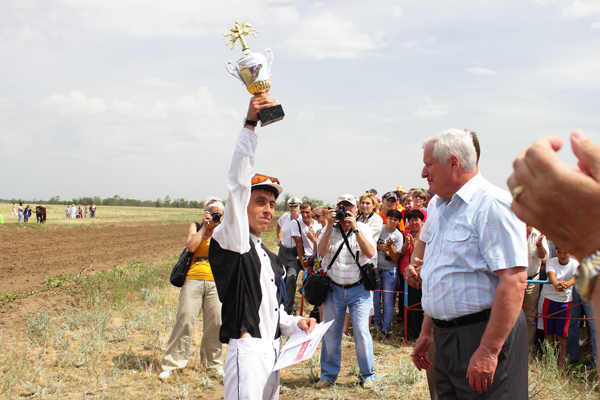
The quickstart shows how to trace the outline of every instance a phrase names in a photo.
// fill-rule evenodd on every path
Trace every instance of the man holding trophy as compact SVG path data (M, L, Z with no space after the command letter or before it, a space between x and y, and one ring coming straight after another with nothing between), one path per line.
M263 66L245 46L243 35L251 34L250 24L238 24L231 30L244 45L244 56L236 66L239 75L249 79L245 82L259 90L251 100L243 129L238 137L227 181L229 191L223 223L216 228L210 244L209 259L219 297L222 303L222 324L219 335L221 343L229 343L224 370L224 399L279 399L280 371L273 371L281 346L281 335L290 336L300 330L310 333L316 325L316 319L290 316L286 313L283 306L286 292L284 283L285 271L279 259L261 243L261 234L266 230L274 215L275 203L278 196L283 190L276 178L258 174L252 175L258 138L254 130L259 119L263 126L283 118L281 107L276 100L269 96L264 82L250 80L251 76L258 77ZM243 63L250 71L240 67Z

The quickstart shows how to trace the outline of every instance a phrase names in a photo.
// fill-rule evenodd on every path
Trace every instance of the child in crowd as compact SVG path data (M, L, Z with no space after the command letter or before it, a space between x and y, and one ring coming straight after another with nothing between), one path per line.
M378 263L381 279L381 283L378 289L384 292L377 291L373 293L374 315L373 320L374 324L380 328L384 336L387 336L391 329L392 319L394 308L394 294L393 292L396 288L397 278L397 263L400 258L404 241L402 233L397 229L402 218L401 211L392 209L386 214L386 224L381 228L381 233L377 242ZM383 297L383 319L381 313L381 297Z
M556 246L556 251L557 257L549 259L546 264L546 271L548 279L551 284L543 285L540 298L540 312L545 316L551 316L543 319L545 336L547 341L552 344L558 341L559 349L559 366L563 366L567 350L567 340L569 328L571 311L573 286L575 281L575 274L579 264L575 259L571 258L571 254L564 251Z

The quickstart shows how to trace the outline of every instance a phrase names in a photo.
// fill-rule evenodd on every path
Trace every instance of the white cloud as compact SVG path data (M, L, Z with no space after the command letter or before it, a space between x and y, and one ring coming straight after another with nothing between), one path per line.
M596 22L592 24L591 23L591 28L594 29L600 29L600 21L598 21Z
M419 42L418 40L411 40L413 41L404 42L399 46L403 48L409 50L413 48L420 43Z
M298 120L301 121L302 121L314 118L314 112L310 111L311 112L304 111L300 111L298 115Z
M576 18L582 18L600 14L600 1L596 0L573 0L569 5L564 8L564 13L567 17Z
M495 73L497 72L486 68L480 67L471 67L473 68L469 68L468 71L474 74L479 75L485 75L489 76L497 74Z
M393 17L394 16L396 18L400 18L404 15L403 14L402 8L401 8L397 6L393 6L390 11Z
M563 83L574 84L580 87L588 88L600 86L600 56L588 58L569 56L568 56L562 58L569 60L569 64L557 65L542 70L543 73L549 75L550 82Z
M71 115L89 115L102 114L106 112L107 108L102 99L96 98L92 98L88 99L83 93L77 91L73 91L67 96L60 94L54 95L42 101L40 105L42 109L49 110L55 110L60 116Z
M301 30L290 38L286 44L290 56L316 60L333 59L350 59L363 58L379 46L373 38L363 32L351 21L343 20L331 12L327 11L303 23Z
M136 85L153 89L164 90L168 90L179 89L183 87L183 85L179 83L155 78L150 78L146 79L137 79L131 82Z
M153 106L137 105L134 104L129 101L117 101L112 102L109 107L110 111L118 115L130 118L143 119L148 119L152 120L157 119L164 119L168 116L167 109L167 105L164 103L156 102Z
M444 115L448 114L448 105L442 104L435 104L429 96L425 96L417 100L420 102L425 104L420 107L413 115L423 118L435 118Z

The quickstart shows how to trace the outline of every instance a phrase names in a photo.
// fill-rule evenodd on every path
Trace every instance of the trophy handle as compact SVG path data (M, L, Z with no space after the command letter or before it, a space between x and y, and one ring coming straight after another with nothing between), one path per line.
M266 57L269 64L269 73L271 76L271 66L274 59L273 53L272 53L271 49L267 48L265 50Z
M233 76L238 79L243 83L244 83L243 79L241 77L237 68L231 61L227 61L225 64L227 71Z

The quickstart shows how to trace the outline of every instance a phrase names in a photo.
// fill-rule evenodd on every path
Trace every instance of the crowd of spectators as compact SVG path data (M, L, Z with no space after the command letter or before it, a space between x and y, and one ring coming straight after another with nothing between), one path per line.
M93 202L89 207L89 212L87 204L83 206L81 205L76 206L75 204L65 207L66 219L88 218L88 215L91 219L96 217L96 206Z

